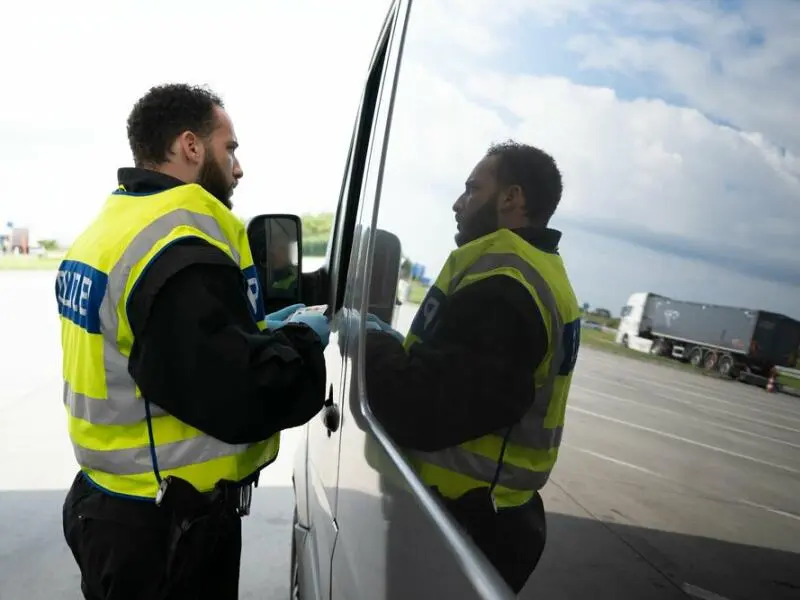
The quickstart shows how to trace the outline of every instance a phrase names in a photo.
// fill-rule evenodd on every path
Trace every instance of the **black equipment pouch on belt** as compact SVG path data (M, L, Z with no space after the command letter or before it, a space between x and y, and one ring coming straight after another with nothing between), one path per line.
M234 487L230 482L220 482L210 494L202 494L190 483L182 479L170 476L163 480L155 503L168 512L170 518L166 574L170 586L179 589L191 586L193 581L197 581L197 574L206 572L211 566L215 549L220 541L231 535L232 530L239 527L238 520L249 508L249 496L250 486ZM243 507L243 498L247 495L247 507Z
M496 526L497 511L491 495L486 487L472 489L456 499L443 499L446 507L459 524L470 533L487 530Z

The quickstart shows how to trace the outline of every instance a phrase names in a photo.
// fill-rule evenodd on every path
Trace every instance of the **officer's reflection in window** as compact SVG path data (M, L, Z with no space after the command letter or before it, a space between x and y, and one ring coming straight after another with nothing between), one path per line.
M251 250L260 281L264 287L263 294L267 313L297 302L297 285L298 279L297 258L297 229L294 221L289 219L273 218L261 221L261 231L251 232Z
M368 316L366 375L367 395L373 412L397 444L405 450L422 481L437 491L448 508L516 592L520 591L538 562L545 544L545 515L540 493L555 462L562 432L567 395L577 355L581 314L557 247L561 234L547 226L561 199L562 185L560 172L551 156L532 146L509 142L492 146L465 179L464 190L453 206L457 225L456 246L416 314L405 338L386 325Z

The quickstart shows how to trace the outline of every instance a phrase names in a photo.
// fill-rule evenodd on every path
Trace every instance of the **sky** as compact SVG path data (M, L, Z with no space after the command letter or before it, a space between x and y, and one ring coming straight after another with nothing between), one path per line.
M405 254L426 264L432 276L453 248L452 206L469 172L491 142L512 138L544 148L555 157L564 177L564 196L553 225L563 232L561 251L580 300L617 312L631 292L650 291L678 298L775 310L800 318L800 93L800 45L792 40L800 24L800 3L789 0L669 0L504 0L502 13L492 0L429 0L413 8L399 83L377 224L400 235ZM272 0L260 3L230 0L223 9L209 2L83 1L81 13L56 1L34 0L16 7L15 25L0 39L0 52L17 60L5 61L1 71L8 90L0 99L0 219L30 226L35 236L69 240L87 224L115 184L115 168L131 164L123 122L134 101L152 85L168 80L208 84L223 96L239 136L245 176L234 197L237 214L331 211L337 200L351 132L370 56L388 2L376 0Z

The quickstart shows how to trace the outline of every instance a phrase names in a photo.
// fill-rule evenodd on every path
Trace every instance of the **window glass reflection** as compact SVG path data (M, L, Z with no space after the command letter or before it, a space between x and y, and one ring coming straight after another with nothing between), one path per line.
M725 597L783 595L745 568L733 577L715 555L748 562L764 559L773 580L800 582L788 566L800 552L797 495L800 491L797 432L786 421L800 418L795 399L800 341L800 167L797 159L800 137L792 115L800 96L793 28L800 23L800 6L791 2L513 2L498 11L495 3L439 0L414 6L400 78L377 225L399 237L402 248L394 312L368 326L366 373L370 406L425 481L437 492L514 588L544 586L564 576L564 568L598 560L609 573L636 572L621 589L615 577L573 581L585 596L615 591L630 597L659 597L647 581L650 567L621 559L605 522L654 562L667 555L679 580ZM547 536L549 553L528 581ZM552 197L560 200L551 220Z

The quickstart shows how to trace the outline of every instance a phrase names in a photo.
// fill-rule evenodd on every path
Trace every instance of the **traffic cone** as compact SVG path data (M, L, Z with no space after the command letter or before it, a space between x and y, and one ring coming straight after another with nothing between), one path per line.
M766 391L769 393L775 392L775 387L776 381L775 372L776 371L772 370L768 379L766 387Z

